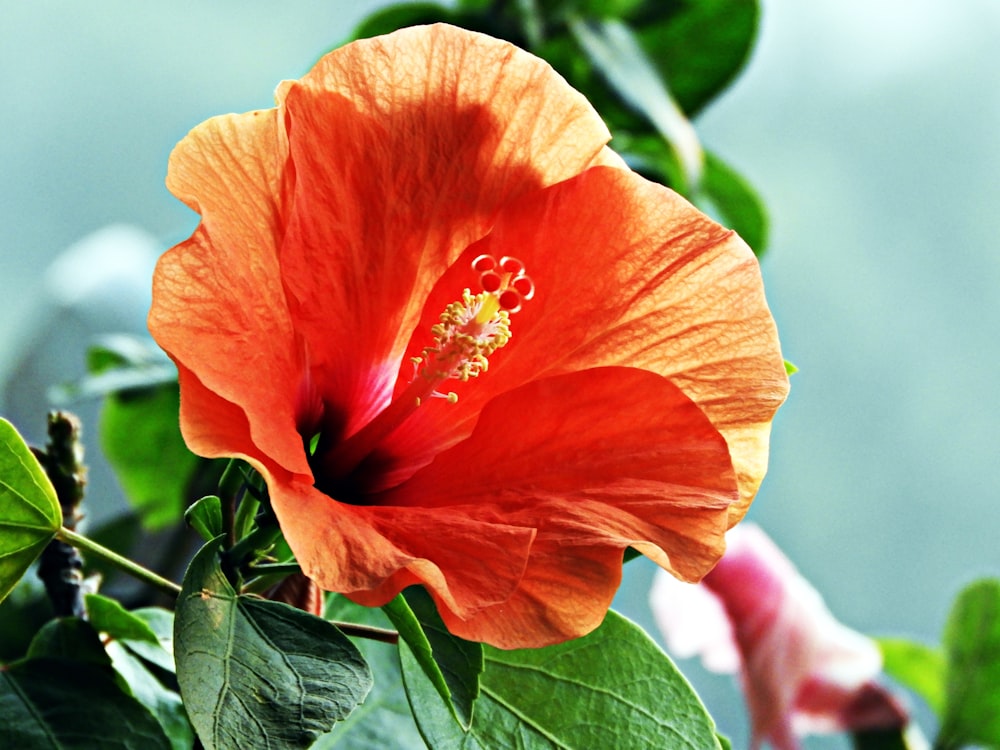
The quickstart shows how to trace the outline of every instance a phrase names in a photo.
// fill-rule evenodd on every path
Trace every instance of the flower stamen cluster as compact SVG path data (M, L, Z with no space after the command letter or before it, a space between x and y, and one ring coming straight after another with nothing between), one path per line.
M534 283L525 273L525 265L516 258L505 256L498 261L491 255L480 255L472 263L473 270L478 271L483 292L473 295L468 288L463 291L461 300L450 303L440 315L439 322L431 328L435 343L424 348L421 355L411 359L417 367L424 365L419 374L430 381L454 379L464 382L488 370L488 357L498 349L506 345L511 338L510 315L520 310L524 302L534 295ZM449 401L454 402L456 398L449 394Z
M337 453L326 465L332 476L342 476L352 469L383 439L400 425L429 398L443 398L450 404L456 404L459 396L455 392L441 393L435 388L443 381L453 379L465 382L488 369L488 357L511 340L510 316L521 309L524 302L534 296L534 282L526 275L524 262L509 256L503 256L499 261L488 255L480 255L472 263L472 269L479 272L483 291L474 296L467 287L463 292L461 300L450 303L440 315L438 323L431 327L435 343L424 348L421 355L410 359L418 370L409 385L363 428L344 441Z
M422 356L413 358L415 365L423 363L425 367L420 374L424 377L435 380L446 379L456 379L465 382L488 369L488 358L492 353L506 344L510 340L509 312L500 308L496 296L491 293L484 292L474 295L466 288L460 301L450 303L440 317L440 322L431 328L435 343L423 349ZM490 315L484 322L478 322L484 312Z

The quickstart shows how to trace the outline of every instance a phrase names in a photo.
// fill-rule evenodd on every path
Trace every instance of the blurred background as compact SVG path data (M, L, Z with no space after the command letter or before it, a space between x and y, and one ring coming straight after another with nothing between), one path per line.
M951 600L965 581L998 571L1000 404L996 388L1000 344L1000 5L994 0L765 0L759 43L744 75L695 123L704 142L745 175L762 194L772 217L772 243L762 263L770 302L779 324L786 356L801 368L775 425L770 476L749 515L768 531L823 594L839 619L866 633L907 635L937 643ZM319 55L344 39L375 3L230 1L139 4L110 0L79 4L38 0L0 8L0 88L4 93L0 158L0 410L34 441L43 440L46 389L83 373L83 356L91 331L143 331L152 263L159 252L190 234L197 219L162 186L168 153L190 128L213 114L270 106L277 81L302 75ZM683 664L725 733L741 748L747 735L741 700L729 681ZM630 615L652 629L645 599L652 567L631 563L618 604ZM96 466L91 521L112 516L123 508L110 477ZM810 748L847 748L839 738L810 740ZM94 434L96 404L78 409Z

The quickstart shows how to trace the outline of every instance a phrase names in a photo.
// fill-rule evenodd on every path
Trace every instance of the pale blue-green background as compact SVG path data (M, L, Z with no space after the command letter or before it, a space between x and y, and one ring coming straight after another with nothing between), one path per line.
M972 576L999 571L997 481L999 407L995 386L1000 358L1000 209L1000 6L993 0L769 0L757 52L742 80L697 123L706 143L745 173L765 196L773 216L773 244L763 267L787 356L802 368L776 424L771 474L751 512L816 584L840 619L868 633L904 632L936 640L953 592ZM67 246L109 223L126 222L149 232L157 249L187 236L196 219L162 187L167 154L189 128L213 114L269 106L276 82L302 74L321 53L342 39L370 5L350 2L182 2L147 4L103 0L87 3L3 0L0 10L0 227L0 377L12 371L23 351L59 334L80 345L82 333L62 318L43 281L46 265ZM742 746L745 730L738 697L727 682L691 671L723 728ZM641 620L648 568L636 563L620 603ZM127 312L118 327L141 327L144 296L102 292ZM45 365L54 380L80 370L75 351ZM19 393L45 390L34 375ZM26 415L25 404L7 402L4 411ZM22 416L22 428L36 436L39 430ZM811 747L845 747L840 741L820 742ZM133 264L141 279L145 260Z

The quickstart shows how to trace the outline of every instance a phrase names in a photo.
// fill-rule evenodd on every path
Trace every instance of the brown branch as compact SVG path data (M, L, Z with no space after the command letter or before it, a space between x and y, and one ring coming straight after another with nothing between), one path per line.
M35 449L34 452L54 487L61 507L64 527L72 531L80 518L78 508L84 497L87 472L83 459L83 448L80 441L81 427L78 417L68 412L56 411L48 415L48 442L44 451ZM83 616L82 575L83 562L78 550L56 538L46 548L40 557L38 575L44 584L56 616Z

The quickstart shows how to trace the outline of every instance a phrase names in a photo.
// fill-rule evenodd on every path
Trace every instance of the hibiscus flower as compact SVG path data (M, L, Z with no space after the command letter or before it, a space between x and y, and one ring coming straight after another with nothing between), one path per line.
M304 572L322 587L369 606L382 605L408 585L425 585L453 634L506 648L540 646L582 635L599 625L620 580L623 550L631 545L686 581L699 579L721 556L724 531L743 515L764 474L770 421L787 392L787 381L756 261L745 243L669 190L638 177L606 146L609 131L586 101L544 62L508 43L439 24L356 42L328 54L304 78L279 85L274 109L216 117L196 127L172 153L166 184L202 218L192 237L166 253L157 267L149 329L179 367L183 437L200 456L243 458L264 476L281 528Z
M696 587L657 573L649 601L669 649L679 657L701 656L705 668L718 673L740 673L753 725L753 749L766 739L778 750L798 750L798 736L810 733L903 729L909 721L905 710L886 689L874 681L881 672L881 656L875 642L837 622L816 590L802 577L771 539L756 525L744 523L728 532L728 549L719 564Z

